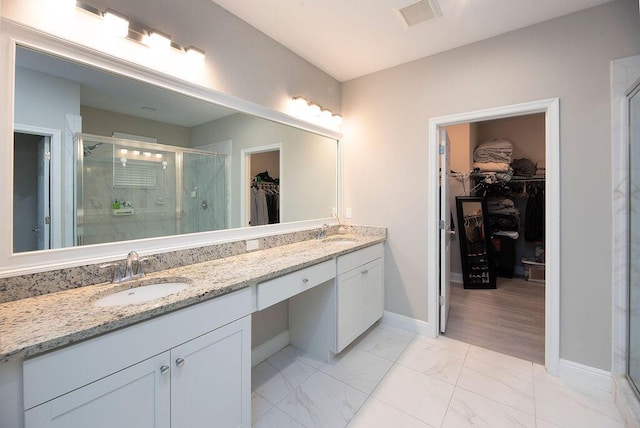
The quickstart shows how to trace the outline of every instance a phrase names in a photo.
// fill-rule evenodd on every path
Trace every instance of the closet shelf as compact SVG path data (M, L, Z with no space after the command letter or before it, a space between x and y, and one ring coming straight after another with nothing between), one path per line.
M546 180L546 176L536 175L534 176L527 177L523 176L513 176L510 181L525 182L543 182Z

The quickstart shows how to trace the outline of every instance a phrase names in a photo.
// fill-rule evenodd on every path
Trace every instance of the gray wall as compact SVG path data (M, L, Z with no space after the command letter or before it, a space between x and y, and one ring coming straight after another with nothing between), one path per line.
M65 114L80 115L80 87L78 83L28 69L22 68L15 77L16 94L14 116L15 123L61 130L59 131L64 132L65 126Z
M428 201L426 192L428 120L432 117L554 97L560 97L561 137L561 216L560 353L563 358L606 370L611 369L611 296L612 254L611 233L612 211L611 180L610 60L640 54L640 26L638 22L638 1L618 0L613 2L347 82L343 86L343 111L345 119L345 207L353 207L353 223L388 225L388 244L385 262L386 310L422 320L427 320L427 241L436 237L427 236L426 214ZM392 171L374 185L370 186L372 171ZM350 120L359 123L357 128L348 127Z

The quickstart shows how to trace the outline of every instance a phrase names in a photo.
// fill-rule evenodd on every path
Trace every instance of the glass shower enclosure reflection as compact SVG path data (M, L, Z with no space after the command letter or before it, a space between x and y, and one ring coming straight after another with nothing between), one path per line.
M77 173L75 183L76 194L75 203L76 217L75 240L78 245L85 245L217 230L226 228L228 222L227 183L227 156L214 153L173 146L82 134L76 134Z
M629 96L629 131L630 135L629 158L629 277L628 298L629 302L628 345L628 376L640 398L640 84Z

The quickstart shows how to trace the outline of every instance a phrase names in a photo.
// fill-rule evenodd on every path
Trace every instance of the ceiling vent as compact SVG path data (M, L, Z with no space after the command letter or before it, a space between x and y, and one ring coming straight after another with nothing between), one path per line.
M442 16L442 14L437 0L422 0L397 10L407 27L408 27Z

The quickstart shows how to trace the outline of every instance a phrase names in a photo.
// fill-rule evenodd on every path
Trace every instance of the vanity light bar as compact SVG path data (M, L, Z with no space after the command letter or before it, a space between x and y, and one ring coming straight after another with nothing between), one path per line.
M342 122L342 116L339 114L335 114L315 103L309 101L305 98L300 96L294 96L291 101L292 109L295 116L308 121L315 122L321 125L329 128L340 129Z
M124 165L128 159L135 160L142 160L149 161L162 162L164 155L161 153L155 153L148 151L143 151L136 149L119 148L117 151L119 154L120 160ZM114 157L118 157L118 155L114 155Z
M186 54L191 58L203 59L205 55L205 51L194 46L184 47L171 40L171 36L158 30L150 28L129 19L125 16L111 9L107 9L103 11L89 4L78 1L74 5L83 10L103 18L106 31L117 37L126 38L146 45L155 50L164 51L172 47Z

